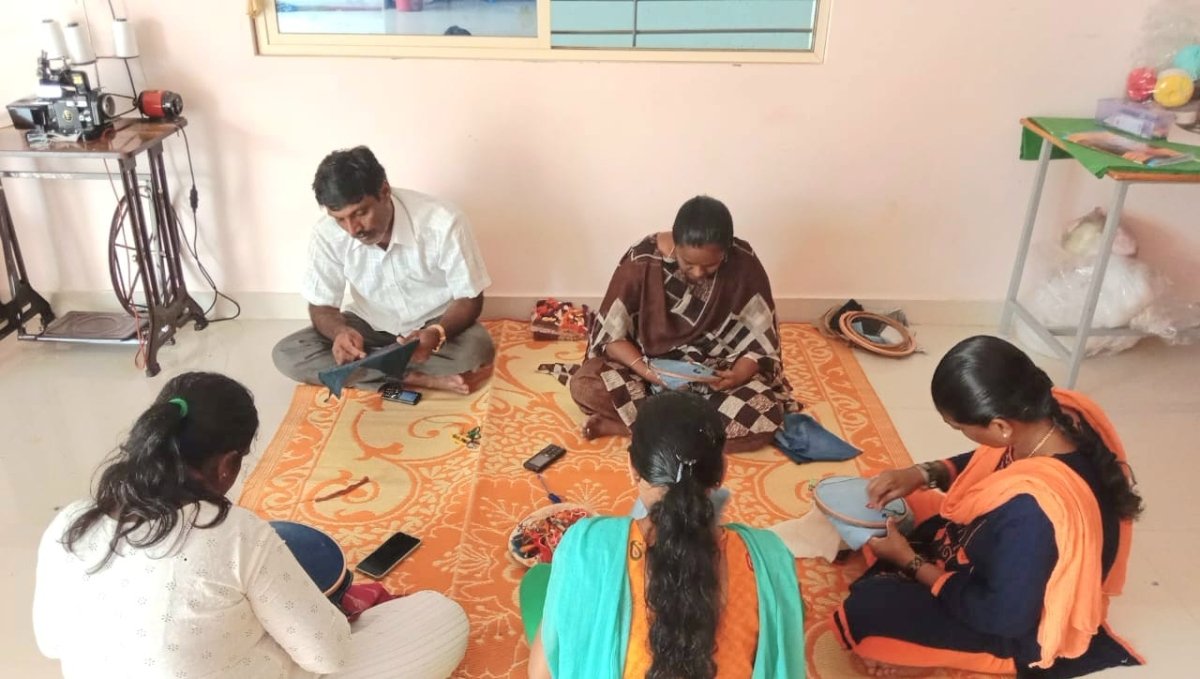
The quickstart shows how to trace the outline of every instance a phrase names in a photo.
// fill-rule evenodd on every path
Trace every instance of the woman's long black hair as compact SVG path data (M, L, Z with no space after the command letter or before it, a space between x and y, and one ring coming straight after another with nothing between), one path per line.
M936 368L931 385L932 397L937 410L956 423L983 426L998 418L1026 422L1049 419L1073 441L1079 452L1087 456L1099 472L1106 499L1121 518L1135 518L1142 512L1142 498L1132 489L1121 464L1090 425L1082 418L1077 419L1065 413L1051 391L1053 384L1049 376L1018 348L1005 340L989 336L975 336L962 341L950 350Z
M258 415L251 393L237 381L217 373L191 372L177 376L166 384L152 405L138 417L127 437L101 473L94 494L94 505L72 521L62 540L71 551L90 529L105 516L116 520L117 527L109 543L107 555L94 569L99 571L109 563L122 541L136 548L147 548L164 540L180 522L180 509L203 500L217 506L219 513L209 522L195 527L208 529L224 522L232 502L208 487L196 474L213 457L235 450L245 456L258 429Z
M707 492L721 483L724 475L723 447L726 439L724 427L716 410L702 398L690 393L666 392L645 400L632 427L631 462L638 475L650 484L667 488L661 500L654 504L647 515L654 528L654 542L647 552L646 598L651 617L650 640L653 662L646 679L710 679L717 674L713 656L720 606L719 549L715 527L716 517Z

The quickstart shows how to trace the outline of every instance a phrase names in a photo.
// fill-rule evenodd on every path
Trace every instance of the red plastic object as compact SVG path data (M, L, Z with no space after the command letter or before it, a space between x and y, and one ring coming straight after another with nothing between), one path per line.
M1147 67L1140 67L1131 71L1127 79L1127 88L1126 92L1130 99L1137 102L1143 102L1150 99L1156 87L1158 75L1154 68Z

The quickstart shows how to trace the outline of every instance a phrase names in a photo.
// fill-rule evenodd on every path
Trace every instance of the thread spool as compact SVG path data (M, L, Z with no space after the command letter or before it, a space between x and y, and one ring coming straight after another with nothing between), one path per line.
M77 65L87 65L92 64L97 60L86 28L76 22L70 22L65 28L65 33L67 52L72 62Z
M117 18L113 20L112 27L114 52L114 56L122 58L134 58L139 56L139 47L137 42L136 35L131 24L124 18Z
M1182 106L1189 102L1195 90L1194 82L1189 73L1182 69L1166 69L1159 74L1157 83L1153 95L1156 102L1166 108L1174 108Z
M1145 102L1153 96L1158 79L1158 74L1155 69L1147 67L1135 68L1128 76L1126 83L1126 93L1131 100L1137 102Z
M46 19L41 22L41 44L49 59L60 59L67 55L67 48L63 32L61 27L56 20L50 19Z
M1200 80L1200 44L1193 44L1180 49L1175 58L1174 62L1174 66L1184 70L1191 76L1193 80Z

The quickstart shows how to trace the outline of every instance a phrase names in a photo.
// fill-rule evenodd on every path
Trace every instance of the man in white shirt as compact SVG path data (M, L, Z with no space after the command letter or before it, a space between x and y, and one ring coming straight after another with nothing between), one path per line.
M400 380L412 386L471 394L491 373L495 347L487 331L477 322L483 305L483 291L492 284L466 218L454 208L422 193L391 188L383 168L367 146L332 152L320 163L312 186L318 202L328 213L314 228L302 293L308 303L312 326L282 339L272 352L275 365L285 375L301 382L319 384L318 372L365 357L368 352L400 342L421 341L406 375L368 374L363 381ZM344 311L340 308L348 287L351 299Z

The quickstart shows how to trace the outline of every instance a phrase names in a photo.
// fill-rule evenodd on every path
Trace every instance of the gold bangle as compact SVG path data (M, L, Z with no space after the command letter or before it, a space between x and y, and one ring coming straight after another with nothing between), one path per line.
M439 352L443 347L447 340L447 334L445 329L442 325L434 323L427 327L429 327L437 331L439 335L439 340L433 351L435 353Z

